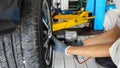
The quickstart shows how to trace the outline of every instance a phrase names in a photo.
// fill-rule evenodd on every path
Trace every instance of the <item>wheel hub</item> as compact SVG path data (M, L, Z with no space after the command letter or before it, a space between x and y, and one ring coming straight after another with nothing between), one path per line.
M43 42L44 52L44 58L46 65L50 65L52 61L52 47L50 42L51 40L52 35L52 31L51 24L52 22L50 14L50 10L48 4L46 0L44 0L43 3L42 11L43 15L42 19L44 27L43 25L44 29L44 32L43 30L44 36L44 42L43 40L44 44Z

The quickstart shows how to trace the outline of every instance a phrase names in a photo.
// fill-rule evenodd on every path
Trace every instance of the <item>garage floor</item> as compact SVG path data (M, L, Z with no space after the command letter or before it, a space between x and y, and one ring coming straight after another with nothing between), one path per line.
M79 64L77 63L73 56L68 56L60 54L61 53L54 52L53 60L53 64L52 68L105 68L99 65L95 62L94 58L91 59L86 62L87 63ZM91 35L87 36L81 36L77 39L80 40L80 39L83 40L90 37L94 37L96 35ZM84 59L88 57L79 56L79 60L83 60Z

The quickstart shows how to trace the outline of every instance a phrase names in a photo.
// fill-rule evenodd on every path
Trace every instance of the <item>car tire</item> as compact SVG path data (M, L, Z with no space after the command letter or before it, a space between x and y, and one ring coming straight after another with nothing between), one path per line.
M53 53L51 40L52 34L51 22L50 9L49 11L48 5L46 0L24 0L22 1L21 18L20 23L15 31L2 35L0 35L0 67L3 68L52 68L52 55ZM42 10L44 10L48 11L44 13ZM42 7L45 6L47 6L46 7ZM47 15L44 14L47 13ZM45 9L44 8L48 7ZM46 20L45 22L43 21ZM47 36L47 40L46 38Z

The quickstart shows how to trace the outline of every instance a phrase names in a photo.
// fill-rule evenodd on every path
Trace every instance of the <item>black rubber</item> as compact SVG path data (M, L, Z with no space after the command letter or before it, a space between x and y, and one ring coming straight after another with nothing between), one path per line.
M5 34L9 33L13 31L17 28L17 22L13 21L5 20L0 20L0 34ZM15 25L15 23L16 23L16 24Z
M3 34L5 35L0 35L0 67L3 68L24 68L23 59L23 55L22 51L21 40L20 30L18 27L13 33Z
M46 50L43 45L43 30L42 15L41 17L42 13L42 4L43 0L24 0L22 1L21 18L20 23L17 27L13 32L1 35L0 36L0 68L51 68L52 66L52 58L49 60L51 60L49 65L46 64L45 59L45 50ZM48 49L50 47L49 45Z
M110 57L106 57L104 58L95 58L96 62L102 66L106 68L117 68L116 65L115 65Z

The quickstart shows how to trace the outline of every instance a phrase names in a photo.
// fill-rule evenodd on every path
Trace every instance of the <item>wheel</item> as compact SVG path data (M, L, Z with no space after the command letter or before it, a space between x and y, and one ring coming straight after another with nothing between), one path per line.
M22 27L23 25L22 29L23 33L22 31L23 42L21 42L25 45L23 45L23 49L24 49L26 54L30 54L29 55L25 55L28 60L29 63L28 64L27 66L29 66L28 68L37 68L37 67L39 68L50 68L52 63L52 47L50 43L50 40L52 36L51 19L49 6L47 0L35 0L29 1L31 0L25 0L27 1L23 1L23 5L26 5L22 7L24 8L23 9L22 16L23 14L22 18L23 17L21 21L22 21ZM33 65L29 62L29 61L32 61L29 58L32 57L35 56L33 57L37 59L34 59L34 62L37 63L33 66L37 66L35 67L30 66ZM34 53L32 55L31 52L28 52L32 50L33 50L32 52ZM31 45L31 48L28 46ZM24 42L25 41L27 42Z
M52 62L53 51L52 46L51 40L52 34L52 28L51 24L52 26L52 21L50 11L50 6L49 5L51 4L47 3L51 1L50 0L48 1L49 0L44 0L42 4L42 21L41 25L43 25L40 27L44 28L40 31L42 31L41 34L41 38L42 36L41 41L42 42L44 43L42 44L44 49L43 50L43 54L44 52L43 57L44 55L44 59L45 63L44 61L46 67L49 68L51 68Z
M15 31L11 33L3 34L5 35L0 35L0 67L3 68L51 68L52 66L52 53L53 53L51 40L52 32L51 23L51 19L50 12L48 4L46 0L24 0L22 1L21 18L20 23Z

